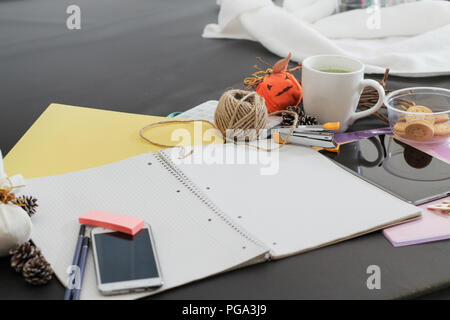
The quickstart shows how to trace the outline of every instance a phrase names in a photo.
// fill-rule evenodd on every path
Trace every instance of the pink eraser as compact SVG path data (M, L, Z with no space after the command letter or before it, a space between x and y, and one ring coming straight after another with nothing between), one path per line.
M101 211L95 210L91 210L83 214L79 219L79 223L87 225L102 227L125 233L132 235L134 235L141 230L144 226L145 222L141 219L136 217L120 214Z

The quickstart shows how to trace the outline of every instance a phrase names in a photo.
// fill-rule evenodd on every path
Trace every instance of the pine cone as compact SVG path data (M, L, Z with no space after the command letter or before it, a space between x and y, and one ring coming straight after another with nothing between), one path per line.
M34 245L30 242L26 242L9 251L10 255L12 255L10 262L11 262L11 267L17 272L22 272L24 266L26 262L30 259L40 256L41 254L40 250Z
M317 119L314 117L305 115L301 117L300 116L298 123L299 121L299 125L317 125L318 123Z
M17 197L17 202L21 205L22 209L23 209L27 212L30 217L36 213L36 208L38 207L37 200L38 199L31 197L33 196L22 196L18 198Z
M303 108L296 106L290 106L285 110L297 112L298 116L298 121L297 125L314 125L318 124L317 120L315 117L307 116L303 109ZM286 113L282 113L282 121L281 125L284 126L292 126L295 120L295 118L292 114Z
M53 271L50 265L43 256L38 256L31 259L26 262L23 268L23 276L26 282L36 286L45 284L51 280L52 278Z
M295 120L295 116L289 113L284 113L283 111L282 116L282 126L292 126ZM298 114L299 114L300 110L300 108L296 106L289 106L285 109L288 111L293 111ZM300 120L300 117L299 118Z

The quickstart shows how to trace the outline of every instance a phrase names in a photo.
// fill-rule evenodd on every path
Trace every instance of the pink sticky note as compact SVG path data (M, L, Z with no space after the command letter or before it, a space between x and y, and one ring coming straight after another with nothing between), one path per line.
M106 228L125 233L132 235L134 235L141 230L144 226L145 222L140 218L120 214L101 211L95 210L91 210L83 214L79 219L79 223L82 224Z
M450 239L450 214L442 213L435 211L427 210L427 206L450 199L449 197L442 199L419 206L422 210L422 217L416 220L399 225L384 229L383 233L390 242L396 247L411 245L435 241L447 239Z

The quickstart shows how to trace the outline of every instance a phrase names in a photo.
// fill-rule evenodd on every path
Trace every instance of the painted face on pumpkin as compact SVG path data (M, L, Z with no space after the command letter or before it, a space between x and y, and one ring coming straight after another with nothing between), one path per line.
M289 106L295 106L299 104L302 98L302 87L296 79L291 73L284 71L285 72L272 73L264 77L263 81L257 86L256 91L259 95L265 98L267 108L269 113L286 109Z

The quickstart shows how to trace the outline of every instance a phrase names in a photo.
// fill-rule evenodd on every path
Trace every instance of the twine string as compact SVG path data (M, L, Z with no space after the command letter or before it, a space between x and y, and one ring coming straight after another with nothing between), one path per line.
M216 128L214 124L209 121L205 120L167 120L163 121L160 121L146 125L139 131L140 137L149 143L163 148L167 148L180 147L179 145L169 145L156 142L150 139L145 136L145 131L151 127L152 127L169 124L174 123L189 123L200 122L207 123L213 127L214 128ZM178 158L183 159L185 158L193 153L193 149L188 153L186 153L186 149L185 146L181 146L181 147L183 151L183 155Z
M269 68L264 71L265 70L260 70L252 74L252 76L244 78L244 84L246 87L247 88L255 87L263 80L266 75L271 73L273 70L270 68Z

